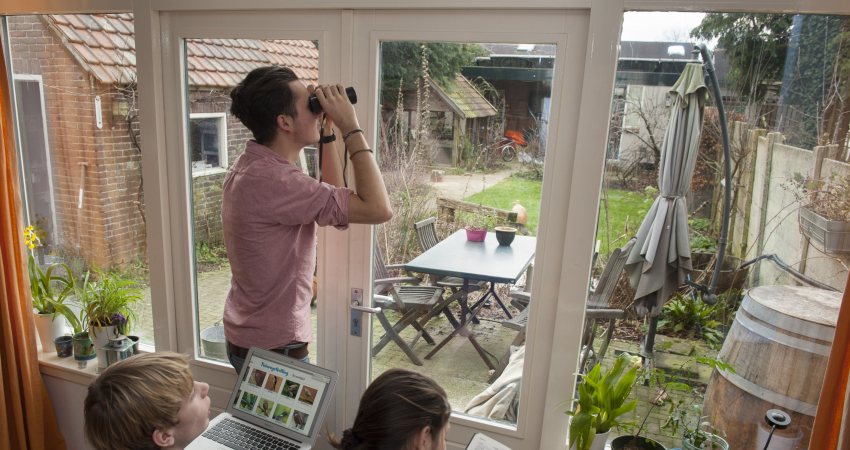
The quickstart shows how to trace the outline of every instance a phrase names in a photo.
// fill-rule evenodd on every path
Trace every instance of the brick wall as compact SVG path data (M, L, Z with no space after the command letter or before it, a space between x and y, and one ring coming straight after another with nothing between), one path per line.
M38 75L42 77L54 186L54 198L58 223L59 249L67 253L82 256L89 264L101 267L126 266L138 260L146 260L146 235L140 153L131 136L128 126L139 136L138 120L134 118L129 125L123 117L112 115L113 101L123 95L114 87L101 85L81 68L55 36L36 16L15 16L8 19L14 74ZM221 243L221 185L225 174L221 172L193 177L192 188L196 242ZM206 89L190 91L191 112L228 112L230 101L227 91ZM238 120L227 114L228 160L232 164L252 135ZM99 94L102 102L103 128L99 130L95 124L94 101ZM77 202L81 179L84 188L83 208L77 209ZM130 117L137 117L137 111L130 111Z
M81 68L57 39L36 16L14 16L9 18L9 33L14 74L38 75L42 77L54 187L54 199L58 223L59 249L82 257L93 265L105 267L127 264L144 257L145 229L139 202L140 176L140 155L131 142L125 123L112 123L111 100L117 93L108 87L100 85ZM98 94L102 99L103 129L95 127L94 101ZM84 207L77 209L78 193L82 182Z

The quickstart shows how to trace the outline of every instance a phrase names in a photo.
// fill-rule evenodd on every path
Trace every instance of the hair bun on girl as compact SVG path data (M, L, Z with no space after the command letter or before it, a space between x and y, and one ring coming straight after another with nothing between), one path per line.
M356 436L351 428L347 428L349 429L344 430L342 435L342 439L340 443L342 450L352 450L357 448L362 441Z

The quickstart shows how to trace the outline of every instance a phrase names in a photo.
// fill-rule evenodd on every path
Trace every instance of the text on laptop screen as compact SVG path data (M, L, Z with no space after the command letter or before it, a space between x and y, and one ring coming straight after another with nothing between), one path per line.
M316 412L325 399L325 395L330 378L322 375L306 372L294 366L270 361L255 355L249 363L249 368L245 372L245 379L241 380L238 394L235 398L234 409L264 420L274 425L283 427L308 437L315 425Z

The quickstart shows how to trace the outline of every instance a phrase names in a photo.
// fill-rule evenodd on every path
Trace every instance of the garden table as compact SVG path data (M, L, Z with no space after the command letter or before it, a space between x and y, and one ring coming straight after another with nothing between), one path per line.
M523 274L533 259L536 246L536 238L528 236L516 236L510 246L499 245L493 232L488 232L484 242L471 242L466 239L465 230L459 230L421 254L403 266L408 271L463 278L463 287L456 295L461 307L461 319L453 331L424 358L429 359L458 334L467 337L489 368L494 370L496 366L467 327L487 300L492 296L510 319L510 313L495 291L495 283L514 284ZM467 303L470 281L483 281L491 283L489 290L471 306Z

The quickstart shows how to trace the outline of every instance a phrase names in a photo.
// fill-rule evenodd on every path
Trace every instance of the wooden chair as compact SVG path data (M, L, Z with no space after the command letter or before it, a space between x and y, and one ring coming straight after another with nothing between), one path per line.
M615 328L616 319L624 317L626 310L619 308L611 308L610 303L624 269L627 258L637 239L632 238L624 246L613 251L594 289L590 290L586 307L584 331L582 339L582 348L579 368L582 373L604 358ZM518 334L512 345L520 345L524 342L529 312L529 308L525 308L514 318L501 322L503 326L517 330ZM594 353L593 346L599 325L606 320L608 324L599 351ZM510 294L512 298L524 301L526 305L530 305L531 295L526 291L517 291Z
M436 286L419 285L421 279L409 276L391 277L390 270L400 269L402 265L385 265L381 251L377 245L375 245L373 266L375 279L374 284L374 305L380 307L381 311L375 314L386 333L375 345L372 349L372 356L377 355L392 339L415 365L423 365L422 361L414 354L411 348L421 336L430 345L436 343L423 327L429 320L441 312L434 307L440 302L444 289ZM409 345L399 334L410 325L418 331L416 336ZM402 316L392 325L384 313L385 310L395 310Z
M439 242L435 228L436 217L430 217L414 223L414 227L421 250L425 252ZM458 277L441 277L434 274L428 274L434 281L437 286L450 290L451 294L445 301L443 306L446 307L454 301L460 298L463 287L463 279ZM487 289L487 282L483 281L473 282L469 283L467 292L475 292ZM454 325L453 316L446 314ZM474 323L477 323L477 319L473 319Z

